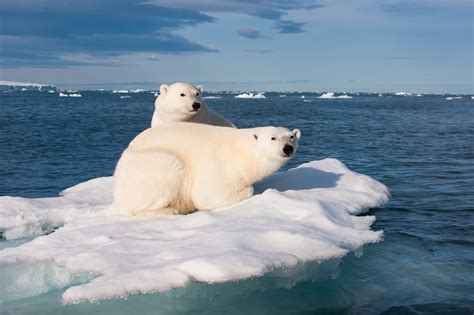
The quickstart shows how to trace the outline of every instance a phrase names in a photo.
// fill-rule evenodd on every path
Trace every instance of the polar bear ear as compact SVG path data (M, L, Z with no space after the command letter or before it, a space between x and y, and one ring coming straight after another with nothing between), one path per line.
M168 91L169 87L168 85L164 84L163 83L160 87L160 94L162 95L166 95Z
M294 135L295 135L297 139L300 139L301 133L302 132L298 129L295 129L292 131Z
M203 93L204 91L204 86L202 85L197 85L196 87L200 93Z

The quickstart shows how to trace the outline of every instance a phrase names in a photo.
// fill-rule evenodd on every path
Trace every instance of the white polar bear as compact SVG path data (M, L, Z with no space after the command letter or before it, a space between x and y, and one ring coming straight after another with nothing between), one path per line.
M201 84L195 87L186 83L175 83L169 86L165 84L160 86L160 94L155 102L155 109L152 120L151 127L155 127L163 124L181 122L191 122L219 126L235 127L232 123L220 115L210 110L202 98L204 88Z
M245 129L238 129L188 123L175 123L145 130L134 139L122 155L117 165L114 176L114 205L122 215L135 215L146 216L158 214L184 214L199 210L211 210L239 202L253 195L253 184L279 169L296 151L301 133L298 129L292 131L279 127L265 127Z

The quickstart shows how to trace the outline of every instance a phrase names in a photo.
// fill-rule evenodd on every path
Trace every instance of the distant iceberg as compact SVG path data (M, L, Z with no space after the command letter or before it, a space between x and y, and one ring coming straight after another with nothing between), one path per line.
M343 95L337 96L332 92L327 92L325 93L324 93L320 96L317 98L326 99L350 99L353 97L348 95Z
M203 99L220 99L223 97L219 96L207 96L203 97Z
M412 94L413 93L405 92L398 92L393 95L400 96L411 96Z
M132 97L128 95L122 95L121 97L120 95L120 99L128 99Z
M238 95L234 96L234 98L238 98L253 99L263 99L267 97L263 94L266 92L260 92L255 94L251 93L252 92L246 93L245 92Z
M353 172L336 159L325 159L304 164L291 170L275 174L257 185L255 196L237 204L210 212L199 212L184 216L163 216L146 219L116 216L112 205L112 177L94 179L64 190L59 197L34 199L10 197L0 197L0 229L7 245L13 241L11 246L0 251L0 302L16 300L64 288L63 300L66 304L115 298L125 298L130 294L162 292L179 287L185 287L193 281L215 283L258 277L278 268L289 268L309 262L338 259L366 244L380 241L383 233L370 228L375 219L372 215L356 216L368 208L380 206L388 201L389 193L386 187L370 177ZM12 240L43 235L19 245Z
M69 95L65 93L59 92L59 97L69 97Z

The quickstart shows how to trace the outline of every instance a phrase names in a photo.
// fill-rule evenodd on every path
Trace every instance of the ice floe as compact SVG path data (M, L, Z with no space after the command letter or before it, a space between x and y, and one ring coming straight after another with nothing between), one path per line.
M366 244L380 241L383 232L370 230L375 216L355 216L368 208L380 206L388 201L389 191L384 185L369 177L352 171L336 159L325 159L304 164L291 170L275 174L256 185L254 197L240 203L210 212L199 212L184 216L165 216L143 219L116 216L112 205L112 177L100 178L85 182L63 191L59 197L34 199L7 197L0 197L0 228L6 241L45 234L15 247L9 247L0 251L0 302L14 300L41 294L55 289L68 287L63 294L63 302L68 303L126 297L130 294L160 292L187 285L193 281L213 283L244 279L263 275L276 269L291 267L311 261L319 262L342 257ZM52 227L58 228L48 235Z
M203 99L220 99L223 97L219 96L207 96L203 97Z
M345 95L346 94L337 96L332 92L327 92L325 93L324 93L320 96L317 98L326 99L351 99L352 97L353 96Z
M74 93L66 94L68 93L59 92L59 97L81 97L83 96L79 93Z
M239 94L233 97L236 98L253 99L263 99L267 97L263 94L266 92L260 92L255 94L250 92L248 93L244 93L246 92Z

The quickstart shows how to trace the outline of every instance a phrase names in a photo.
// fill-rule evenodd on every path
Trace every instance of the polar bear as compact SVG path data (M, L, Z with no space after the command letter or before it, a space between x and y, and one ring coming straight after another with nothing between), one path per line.
M208 211L239 202L253 195L253 184L277 170L295 154L301 134L298 129L290 130L280 127L263 127L244 129L238 129L190 123L173 123L145 130L132 141L122 155L117 165L114 176L114 206L123 215L151 216L157 214L185 214L198 210Z
M171 85L164 84L160 86L160 94L155 102L155 110L152 119L151 127L155 127L166 123L183 122L192 122L220 126L235 127L232 123L220 115L209 109L202 97L205 88L201 85L195 87L186 83L175 83Z

